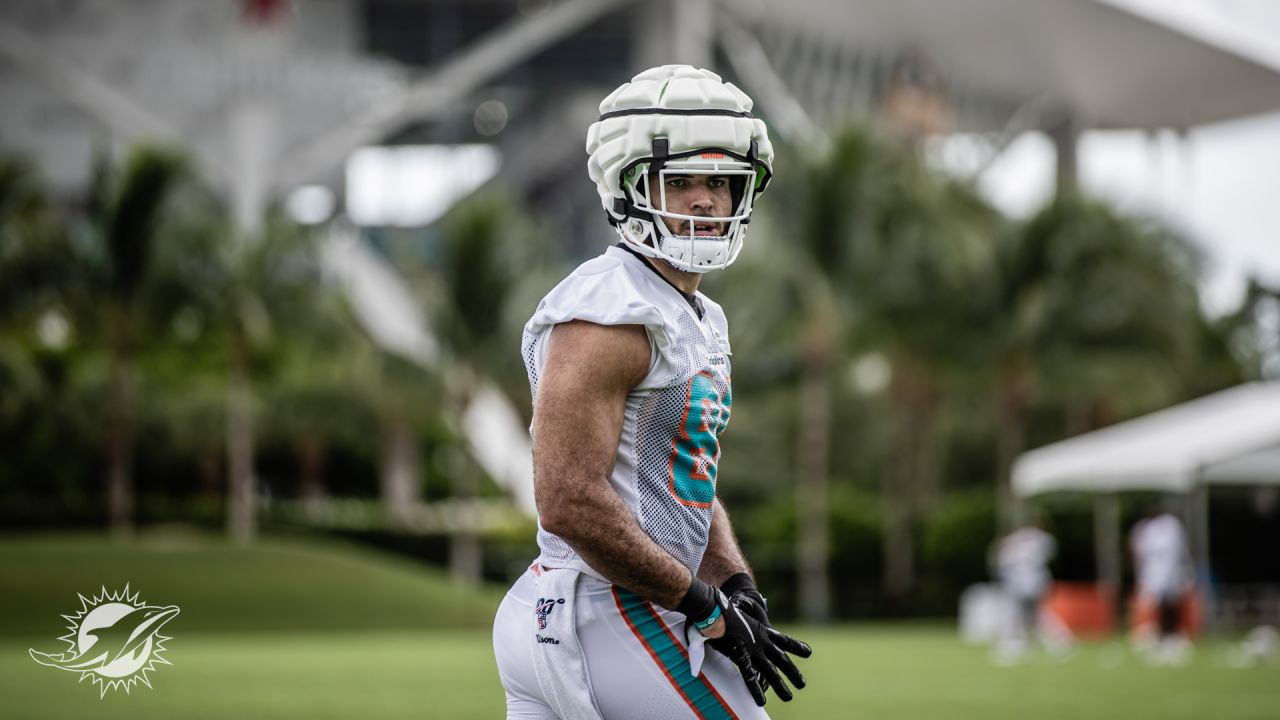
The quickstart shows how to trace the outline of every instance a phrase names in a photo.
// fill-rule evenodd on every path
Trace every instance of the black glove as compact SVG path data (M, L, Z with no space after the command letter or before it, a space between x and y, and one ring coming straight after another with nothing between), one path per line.
M797 689L805 688L805 679L787 653L804 658L810 657L813 651L807 644L776 631L769 622L767 614L767 603L748 574L741 572L728 579L721 587L722 592L728 596L730 607L738 611L758 638L755 651L750 654L753 666L758 672L759 688L752 688L752 693L758 704L763 705L764 685L766 681L784 702L792 699L792 692L778 675L778 668ZM708 642L718 650L717 643L730 635L727 631L725 637Z
M726 622L726 633L724 637L706 641L712 647L728 657L737 668L757 705L763 706L765 701L764 691L768 683L753 663L750 650L754 645L754 637L740 614L731 604L723 592L693 577L688 591L676 609L687 616L686 634L693 625L699 632L711 626L718 619L723 617ZM750 636L751 642L734 641L717 646L716 643L729 637L730 631L739 636Z
M721 590L728 596L730 603L736 605L743 611L763 623L768 624L767 609L767 600L761 595L749 574L745 573L739 573L732 576L721 585Z

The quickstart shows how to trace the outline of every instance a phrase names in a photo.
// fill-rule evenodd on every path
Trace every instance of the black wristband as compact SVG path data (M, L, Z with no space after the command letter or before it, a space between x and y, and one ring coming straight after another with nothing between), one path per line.
M726 595L731 596L736 592L749 589L758 591L753 580L749 574L742 572L732 576L721 585L721 589Z
M719 591L715 588L700 580L696 576L691 578L691 585L675 610L685 615L694 623L700 622L711 616L719 605Z

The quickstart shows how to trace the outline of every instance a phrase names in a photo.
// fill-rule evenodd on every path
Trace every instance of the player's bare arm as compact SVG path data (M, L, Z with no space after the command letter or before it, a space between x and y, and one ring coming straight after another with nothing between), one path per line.
M713 513L707 548L698 572L698 577L705 582L718 587L731 577L740 573L752 574L750 568L739 546L727 512L718 498L713 503Z
M636 521L634 515L609 483L622 430L627 394L647 375L652 351L644 328L636 325L604 326L576 320L559 325L552 331L534 410L533 435L535 494L542 528L561 537L594 568L614 583L667 608L675 608L690 586L690 571L657 545Z

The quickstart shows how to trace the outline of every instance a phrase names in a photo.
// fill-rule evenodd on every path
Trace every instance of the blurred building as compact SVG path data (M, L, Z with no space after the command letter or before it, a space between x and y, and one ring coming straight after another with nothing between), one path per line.
M1280 106L1280 56L1207 19L1191 24L1141 0L959 0L947 3L804 0L776 4L753 0L140 0L125 3L108 0L12 0L0 13L0 148L32 156L59 193L72 198L85 186L94 146L157 139L192 147L208 180L227 197L243 224L252 226L266 205L306 188L290 205L306 219L322 218L332 206L353 211L362 225L429 225L452 201L494 178L536 203L575 251L595 247L603 228L583 168L582 137L603 94L641 68L666 61L712 66L747 89L782 138L802 145L853 119L886 121L910 138L966 131L973 172L981 172L1020 132L1047 130L1059 144L1061 181L1075 178L1074 139L1086 127L1182 128ZM354 155L358 149L384 146L427 146L435 152Z

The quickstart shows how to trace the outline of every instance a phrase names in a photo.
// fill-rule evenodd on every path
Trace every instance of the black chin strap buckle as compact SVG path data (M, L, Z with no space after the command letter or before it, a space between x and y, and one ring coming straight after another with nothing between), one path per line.
M666 138L653 138L651 145L651 154L653 160L648 170L652 174L657 174L662 170L669 156L669 140Z

